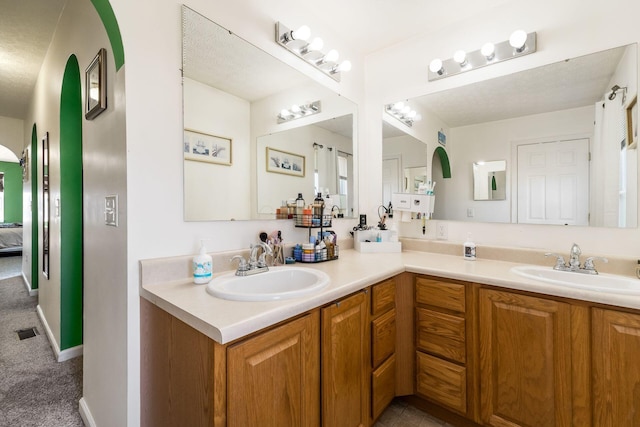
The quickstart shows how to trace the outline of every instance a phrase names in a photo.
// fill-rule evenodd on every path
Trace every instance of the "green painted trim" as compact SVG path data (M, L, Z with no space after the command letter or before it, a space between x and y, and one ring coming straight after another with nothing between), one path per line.
M435 151L438 155L442 166L443 176L443 178L451 178L450 162L449 161L448 156L444 148L442 147L437 147Z
M39 285L39 231L39 225L38 210L39 206L38 183L38 140L36 123L32 127L30 160L31 180L31 267L31 289L38 289Z
M91 0L92 4L99 15L107 32L114 58L116 70L117 72L124 64L124 50L120 30L114 13L108 0Z
M8 162L0 161L0 172L4 173L4 222L22 222L23 220L22 210L23 192L22 169L19 163Z
M60 112L60 199L64 202L60 216L60 240L61 314L60 349L64 350L82 344L83 325L82 323L83 297L83 199L82 146L83 105L81 95L81 75L76 55L71 55L67 62L62 82Z

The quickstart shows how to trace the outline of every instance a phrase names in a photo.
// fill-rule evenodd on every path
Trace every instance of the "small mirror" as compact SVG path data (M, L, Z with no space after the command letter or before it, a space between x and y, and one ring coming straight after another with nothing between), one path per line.
M487 200L506 200L506 160L500 160L498 161L481 161L473 163L474 195L474 200L478 201Z
M427 172L426 167L410 167L404 169L404 193L417 193L421 185L426 185L427 181Z

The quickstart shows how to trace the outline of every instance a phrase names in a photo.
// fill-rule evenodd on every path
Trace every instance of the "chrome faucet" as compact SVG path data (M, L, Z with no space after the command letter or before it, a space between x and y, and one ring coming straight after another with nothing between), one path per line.
M581 248L575 243L571 247L569 258L569 262L567 265L563 256L555 253L546 253L545 256L552 256L556 257L556 263L553 268L554 270L592 274L598 274L597 270L595 269L594 260L596 260L607 263L609 259L602 257L589 257L585 260L583 268L580 265Z
M236 276L247 276L268 271L268 266L266 260L267 255L273 255L273 252L270 246L264 242L261 241L254 245L251 245L250 250L249 260L245 260L244 256L236 255L230 259L233 261L239 259L238 267L236 271ZM258 250L262 247L262 253L258 258Z

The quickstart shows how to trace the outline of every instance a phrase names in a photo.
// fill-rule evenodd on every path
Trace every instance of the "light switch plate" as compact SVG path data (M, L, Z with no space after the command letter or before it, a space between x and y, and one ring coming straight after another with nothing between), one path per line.
M110 195L105 197L105 212L104 210L105 218L105 224L109 226L118 227L118 195Z

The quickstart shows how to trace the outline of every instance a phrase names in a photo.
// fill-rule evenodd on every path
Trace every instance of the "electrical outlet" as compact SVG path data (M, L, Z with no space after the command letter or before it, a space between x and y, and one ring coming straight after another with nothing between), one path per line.
M447 240L448 238L448 228L446 223L438 223L436 227L436 238L439 240Z

